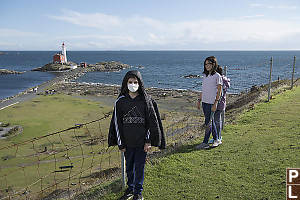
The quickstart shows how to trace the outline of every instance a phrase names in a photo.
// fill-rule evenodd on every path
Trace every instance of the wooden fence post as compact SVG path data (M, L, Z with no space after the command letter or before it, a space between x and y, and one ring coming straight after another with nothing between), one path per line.
M270 100L271 90L272 76L272 71L273 61L273 57L271 57L270 64L270 72L269 81L268 96L268 103Z
M294 56L293 69L291 83L291 90L293 88L294 80L295 67L296 63L296 56Z

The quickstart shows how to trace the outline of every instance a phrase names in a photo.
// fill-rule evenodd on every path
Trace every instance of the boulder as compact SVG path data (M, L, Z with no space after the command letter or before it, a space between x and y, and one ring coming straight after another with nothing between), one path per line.
M253 85L250 90L250 92L255 92L259 91L259 87L257 85Z
M0 69L0 75L15 74L21 74L25 72L20 72L12 70L2 69Z
M202 76L198 75L190 74L189 75L185 75L184 78L200 78Z
M20 134L23 132L23 128L20 126L16 125L11 127L2 128L2 130L0 130L0 138L5 138L9 136Z

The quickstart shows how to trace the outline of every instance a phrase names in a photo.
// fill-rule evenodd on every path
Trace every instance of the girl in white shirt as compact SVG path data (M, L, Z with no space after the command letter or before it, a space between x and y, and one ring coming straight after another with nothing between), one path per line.
M222 143L217 137L217 129L214 120L214 115L219 113L215 113L219 100L221 96L222 83L222 79L221 75L216 72L217 67L218 65L217 60L214 56L210 56L205 59L204 64L202 91L197 103L197 108L200 109L200 101L202 101L202 107L205 118L205 127L206 127L204 140L201 144L196 147L198 149L202 149L209 148L208 140L212 132L214 142L211 146L215 147ZM212 120L212 123L209 122Z

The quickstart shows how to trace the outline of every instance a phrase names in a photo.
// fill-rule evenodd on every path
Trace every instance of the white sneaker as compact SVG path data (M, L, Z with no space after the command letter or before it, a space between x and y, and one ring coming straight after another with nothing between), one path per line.
M215 140L213 144L212 143L212 147L216 147L220 145L219 144L218 140Z
M221 140L217 140L217 141L219 145L222 144L222 140L220 139Z

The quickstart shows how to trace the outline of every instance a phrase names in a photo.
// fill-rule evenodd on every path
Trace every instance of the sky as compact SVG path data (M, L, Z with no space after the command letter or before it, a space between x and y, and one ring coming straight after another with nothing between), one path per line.
M300 0L294 0L174 0L0 0L0 51L15 50L15 51L30 50L54 51L59 49L63 41L66 45L67 50L81 51L108 50L300 50Z

